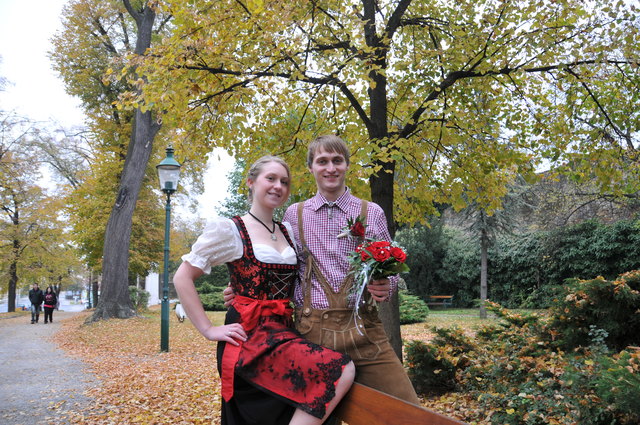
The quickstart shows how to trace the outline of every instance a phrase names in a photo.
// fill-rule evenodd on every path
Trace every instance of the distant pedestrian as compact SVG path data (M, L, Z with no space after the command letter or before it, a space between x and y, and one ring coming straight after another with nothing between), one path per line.
M57 298L56 294L51 286L48 286L44 294L44 310L45 318L44 323L53 322L52 317L53 311L56 307L57 303Z
M40 312L42 308L42 304L44 300L44 295L41 289L39 289L38 284L34 283L31 290L29 292L29 299L31 303L31 323L37 323L39 319Z

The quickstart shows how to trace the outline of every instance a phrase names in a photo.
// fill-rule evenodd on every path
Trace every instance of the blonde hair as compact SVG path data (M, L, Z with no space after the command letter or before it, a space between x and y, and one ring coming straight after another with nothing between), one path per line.
M350 152L344 140L337 136L333 135L322 135L311 141L308 147L307 158L307 164L310 169L311 167L317 150L321 149L330 153L337 153L343 155L348 166L350 163Z
M247 174L247 180L255 181L262 171L265 165L272 162L278 163L284 167L287 173L287 176L290 177L290 169L288 164L281 158L277 156L269 155L265 155L254 162L250 168ZM247 197L250 205L253 201L253 193L251 188L249 188Z

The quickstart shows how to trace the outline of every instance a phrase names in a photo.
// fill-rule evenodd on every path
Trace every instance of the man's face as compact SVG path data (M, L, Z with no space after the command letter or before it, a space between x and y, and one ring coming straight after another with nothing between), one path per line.
M344 156L336 152L327 152L323 149L318 149L315 154L313 161L309 170L314 176L318 189L323 195L332 194L339 194L344 190L345 186L346 173L348 168L347 162Z

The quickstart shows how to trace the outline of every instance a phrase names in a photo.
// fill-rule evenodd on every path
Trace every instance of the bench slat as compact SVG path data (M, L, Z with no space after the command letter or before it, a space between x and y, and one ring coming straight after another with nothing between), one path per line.
M463 422L445 416L365 386L355 382L336 410L338 418L350 425L386 425L391 424L414 425L465 425Z

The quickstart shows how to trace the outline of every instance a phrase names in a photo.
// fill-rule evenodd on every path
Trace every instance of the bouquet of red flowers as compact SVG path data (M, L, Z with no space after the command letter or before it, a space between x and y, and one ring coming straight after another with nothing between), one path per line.
M351 293L355 294L355 314L359 317L358 311L363 299L365 289L370 280L383 278L396 274L409 271L409 268L405 262L407 257L405 251L400 247L388 241L366 241L357 247L350 261L351 271L354 275L354 281Z

